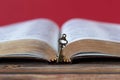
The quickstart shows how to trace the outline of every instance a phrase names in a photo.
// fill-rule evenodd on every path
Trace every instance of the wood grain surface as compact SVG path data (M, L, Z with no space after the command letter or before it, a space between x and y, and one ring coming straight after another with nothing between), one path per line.
M1 63L0 66L0 80L118 80L120 77L120 63L118 62L100 62L86 63L70 64L48 64L35 62L33 63Z
M116 73L114 74L118 73L116 74L120 73L120 64L119 62L115 62L103 63L104 62L100 63L87 63L71 64L46 64L39 63L35 62L37 63L8 63L4 64L6 63L1 63L0 66L0 74L17 74L15 73L19 74L17 73L24 74L77 74L88 73L86 74L91 73L93 74L96 73L94 74L109 73L111 74Z
M120 79L120 75L118 74L13 74L15 75L11 74L4 74L0 75L0 80L119 80Z

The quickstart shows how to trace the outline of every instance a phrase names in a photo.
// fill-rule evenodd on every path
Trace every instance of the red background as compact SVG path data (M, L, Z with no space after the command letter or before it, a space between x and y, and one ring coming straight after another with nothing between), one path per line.
M32 19L37 18L46 17L44 18L49 18L55 21L60 25L61 25L67 20L71 18L77 17L82 18L91 19L101 21L111 22L120 23L120 0L0 0L0 25L10 24L16 22Z

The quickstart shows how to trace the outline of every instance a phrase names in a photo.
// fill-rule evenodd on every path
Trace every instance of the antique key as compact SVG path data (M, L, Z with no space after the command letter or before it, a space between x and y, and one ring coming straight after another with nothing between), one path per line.
M62 34L62 37L58 40L59 44L59 53L57 61L59 63L64 61L63 50L63 49L66 45L68 42L66 38L66 34Z

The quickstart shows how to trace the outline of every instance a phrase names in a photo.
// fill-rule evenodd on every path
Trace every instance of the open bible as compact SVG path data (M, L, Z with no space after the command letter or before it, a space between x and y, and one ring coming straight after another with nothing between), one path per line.
M69 20L62 25L61 30L56 23L50 20L42 18L38 19L36 19L18 23L13 24L0 27L0 57L3 58L25 58L42 59L48 61L53 61L57 60L65 62L72 62L73 59L78 59L88 57L116 57L116 58L120 57L120 24L116 24L100 22L82 19L77 18ZM67 43L65 47L63 47L61 55L60 52L59 40L62 36L62 34L66 35L65 37L67 41Z

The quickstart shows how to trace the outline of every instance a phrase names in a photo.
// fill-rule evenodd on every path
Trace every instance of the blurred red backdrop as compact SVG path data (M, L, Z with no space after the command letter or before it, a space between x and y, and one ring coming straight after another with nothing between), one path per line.
M53 20L59 24L60 25L61 25L67 20L71 18L77 17L80 18L92 19L94 20L110 22L120 23L120 0L0 0L0 24L1 26L6 24L10 24L16 22L32 19L37 18L49 18Z

